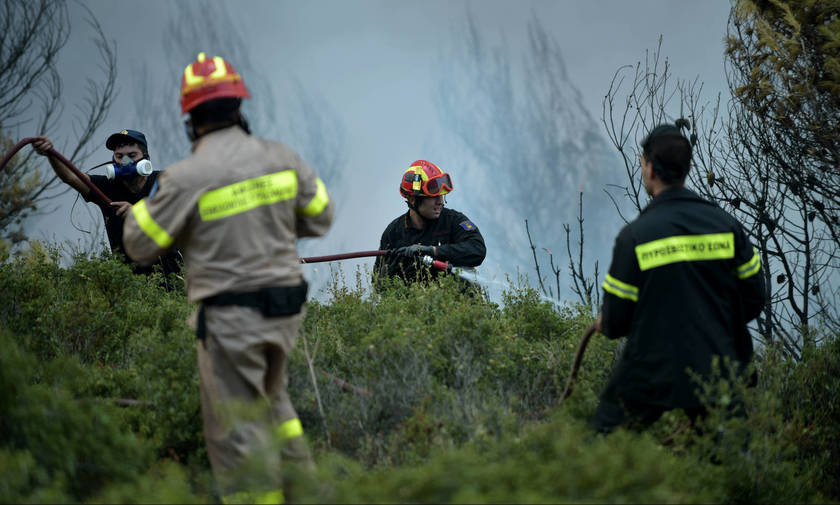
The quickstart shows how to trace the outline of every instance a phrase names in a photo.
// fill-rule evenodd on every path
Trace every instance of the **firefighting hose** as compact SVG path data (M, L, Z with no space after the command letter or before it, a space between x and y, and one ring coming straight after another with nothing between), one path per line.
M304 264L335 261L348 259L379 256L383 256L393 252L390 250L372 250L330 255L300 258L300 263ZM422 256L421 260L423 264L435 270L442 271L459 276L467 280L470 280L463 269L454 267L447 262L433 259L431 256Z
M596 324L592 323L584 332L575 355L572 366L570 370L565 389L559 403L562 406L563 401L571 395L582 361L584 353L591 337L596 332Z
M91 191L94 196L103 205L108 206L111 204L111 200L96 186L92 184L89 180L75 165L62 155L52 148L46 152L51 156L55 157L71 170ZM18 151L26 145L33 143L39 139L35 137L27 137L18 142L4 157L0 162L0 172Z
M300 263L310 263L327 262L347 259L378 256L383 256L388 254L391 250L373 250L371 251L363 251L339 254L331 255L300 258Z
M596 331L596 323L592 323L584 332L575 355L572 366L570 370L565 389L557 406L562 406L563 402L572 394L574 384L575 384L585 350L592 336ZM661 445L668 445L673 444L676 438L694 425L693 419L680 426L672 433L660 441Z

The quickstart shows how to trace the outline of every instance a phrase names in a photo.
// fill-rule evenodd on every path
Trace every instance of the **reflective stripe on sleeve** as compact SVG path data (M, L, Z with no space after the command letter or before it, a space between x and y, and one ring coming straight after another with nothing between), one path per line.
M752 258L747 262L737 268L737 274L739 279L745 279L750 277L758 273L761 267L761 261L760 256L757 250L753 247L754 253Z
M282 440L287 440L294 437L303 436L303 431L302 424L298 418L292 418L278 425L276 429L277 436Z
M137 203L132 206L132 212L140 229L156 243L160 247L164 249L168 248L173 244L174 240L151 216L146 205L146 199L142 199Z
M242 213L257 207L291 199L297 195L298 184L296 171L287 170L242 181L204 193L198 200L199 213L202 221L211 221Z
M679 262L699 261L734 258L734 236L733 232L710 234L673 236L637 245L635 249L640 270L644 271L661 266Z
M316 178L316 194L306 206L298 210L298 214L308 217L313 217L322 213L329 203L329 197L324 184L320 178Z
M607 274L603 283L602 286L607 292L624 299L630 300L634 302L638 302L638 288L632 285L623 282L608 274Z

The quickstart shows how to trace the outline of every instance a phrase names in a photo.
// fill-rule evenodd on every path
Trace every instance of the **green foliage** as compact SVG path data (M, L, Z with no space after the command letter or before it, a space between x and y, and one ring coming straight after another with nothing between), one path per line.
M787 417L781 407L782 400L775 391L748 387L748 374L738 375L728 362L721 363L714 359L711 378L700 386L700 397L704 404L713 406L709 414L700 424L701 436L683 438L678 447L689 450L702 460L713 463L707 470L693 477L698 484L710 487L715 493L715 501L746 503L787 502L821 502L825 499L814 483L821 469L808 465L802 465L802 450L786 435L789 429Z
M289 497L299 502L808 502L837 500L838 423L840 350L837 337L807 350L801 362L787 360L775 349L764 349L759 366L760 386L750 390L737 378L721 373L701 387L712 409L699 436L688 430L672 436L686 420L681 412L669 412L645 434L621 431L604 438L586 428L614 360L616 343L597 336L591 341L572 397L556 408L578 340L592 318L584 308L571 307L558 311L526 286L510 290L500 306L463 290L452 278L424 285L391 285L372 295L359 282L352 288L334 282L327 302L310 302L302 336L290 363L291 391L319 465L315 475L283 466L284 477L293 480ZM132 275L116 257L76 257L71 267L59 267L57 250L37 245L0 265L0 462L0 502L197 503L215 499L202 437L193 334L185 321L193 309L182 293L162 290L158 279ZM745 405L746 419L730 416L733 405ZM256 460L254 470L274 472Z
M17 369L17 373L3 373L0 386L5 392L0 414L3 429L0 438L2 461L0 465L9 468L11 475L11 486L1 488L10 495L2 497L4 502L40 500L39 496L46 491L48 497L63 501L68 498L77 499L102 488L106 482L131 479L134 474L150 462L152 454L131 432L120 429L119 413L112 407L90 409L61 384L63 377L72 379L84 373L72 359L61 359L48 365L54 369L42 374L43 380L33 384L33 376L39 372L37 361L23 352L5 329L0 336L0 343L5 351L0 358L0 367L4 370ZM62 371L61 376L55 377L58 369ZM38 488L45 485L49 489L45 491Z
M780 358L780 352L774 348L766 356L765 391L777 393L778 398L774 400L778 412L783 413L784 426L777 431L781 436L797 447L798 464L816 471L814 486L835 499L840 497L840 421L840 384L836 379L840 374L840 338L834 336L818 347L813 345L806 348L801 363L793 364Z
M122 487L141 486L145 471L162 471L153 461L162 457L187 464L179 471L192 473L197 479L206 466L200 416L193 334L185 322L191 308L181 293L162 290L158 277L134 276L127 265L109 254L96 258L77 256L69 268L59 267L60 250L33 243L30 249L0 266L0 326L3 330L4 363L0 366L2 425L0 440L1 465L9 465L12 498L0 501L74 501L90 498L99 492L109 493L107 484L119 482ZM118 409L117 403L136 406Z
M444 503L572 503L591 502L624 503L628 502L659 503L694 501L707 502L710 496L701 490L679 487L680 476L691 471L691 462L675 457L650 437L621 432L608 438L596 437L579 421L560 415L545 424L534 425L508 435L497 443L485 448L471 445L459 450L438 453L421 467L390 469L352 475L337 486L335 500L344 503L395 501L399 502Z
M777 191L795 203L787 203L776 197L771 205L782 214L800 214L801 225L793 226L783 223L790 218L775 215L771 209L764 210L764 198L757 201L761 219L772 234L775 226L805 237L796 239L814 251L826 247L832 250L840 243L840 216L838 209L840 190L840 153L837 148L840 126L837 113L840 108L840 57L837 50L840 45L840 0L739 0L734 3L727 42L728 76L737 108L732 143L748 152L747 163L768 165L767 173L760 180L769 179L780 185ZM814 273L806 272L804 287L797 287L807 298L810 282L827 277L816 268ZM823 303L817 295L821 288L817 285L811 297ZM822 265L823 259L811 257L808 262ZM787 256L791 248L801 252L802 246L784 247ZM834 311L814 310L813 314L831 313L835 318ZM795 324L816 324L801 318Z
M836 50L840 45L840 3L835 0L800 0L785 2L762 0L740 0L735 2L734 17L738 30L728 38L728 51L731 57L746 67L753 79L736 90L738 95L757 107L757 111L772 114L778 119L792 123L806 114L813 114L815 105L820 111L832 106L835 111L840 101L840 61ZM821 123L818 128L823 131L827 125ZM819 134L828 136L829 132Z
M473 439L500 436L507 428L545 417L563 389L569 364L586 321L571 311L560 314L529 289L510 296L504 310L474 293L463 292L456 280L447 278L438 283L404 285L397 281L368 298L362 287L334 291L331 304L310 303L304 331L325 412L323 418L319 412L303 345L298 345L290 370L293 400L309 432L328 439L330 446L360 459L368 465L396 464L425 458L431 445L456 446ZM602 360L615 345L602 341L592 349L593 359ZM337 383L335 377L360 389L364 392L358 394Z

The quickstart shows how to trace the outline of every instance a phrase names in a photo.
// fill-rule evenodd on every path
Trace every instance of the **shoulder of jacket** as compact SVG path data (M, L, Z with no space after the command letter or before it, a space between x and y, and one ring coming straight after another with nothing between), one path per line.
M257 144L264 150L269 151L275 154L292 157L296 159L301 159L298 153L290 146L282 141L263 138L264 137L250 136L249 138Z
M616 237L616 242L631 240L634 234L637 229L645 226L645 223L641 221L641 215L634 220L626 224L621 228Z
M165 170L159 171L158 179L158 183L161 187L165 184L168 187L175 187L181 190L188 190L203 186L206 180L207 172L203 168L205 164L200 155L194 154L169 166Z
M389 233L404 227L406 218L405 214L401 214L395 218L391 221L389 223L386 227L384 233Z
M691 202L696 204L705 211L716 216L720 220L737 227L741 226L739 221L732 215L720 206L717 202L699 196Z

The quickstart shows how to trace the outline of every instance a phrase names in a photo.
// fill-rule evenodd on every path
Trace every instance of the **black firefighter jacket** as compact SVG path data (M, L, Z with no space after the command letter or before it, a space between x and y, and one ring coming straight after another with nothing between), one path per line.
M482 263L486 254L484 239L475 224L463 214L453 209L444 208L437 220L428 221L424 229L420 230L412 226L407 212L393 220L386 228L381 237L379 250L391 250L404 246L417 244L435 246L437 253L436 259L448 262L453 266L474 267ZM408 281L417 280L417 259L396 256L378 256L374 265L374 274L400 277Z
M693 391L699 387L685 371L689 368L708 378L713 356L727 357L743 364L751 360L753 345L746 324L759 315L766 301L766 293L760 258L739 222L717 206L683 187L669 189L656 196L634 221L623 228L616 239L610 268L603 285L605 293L602 311L604 334L611 338L628 337L624 353L604 393L629 404L659 406L667 408L689 408L702 406Z

